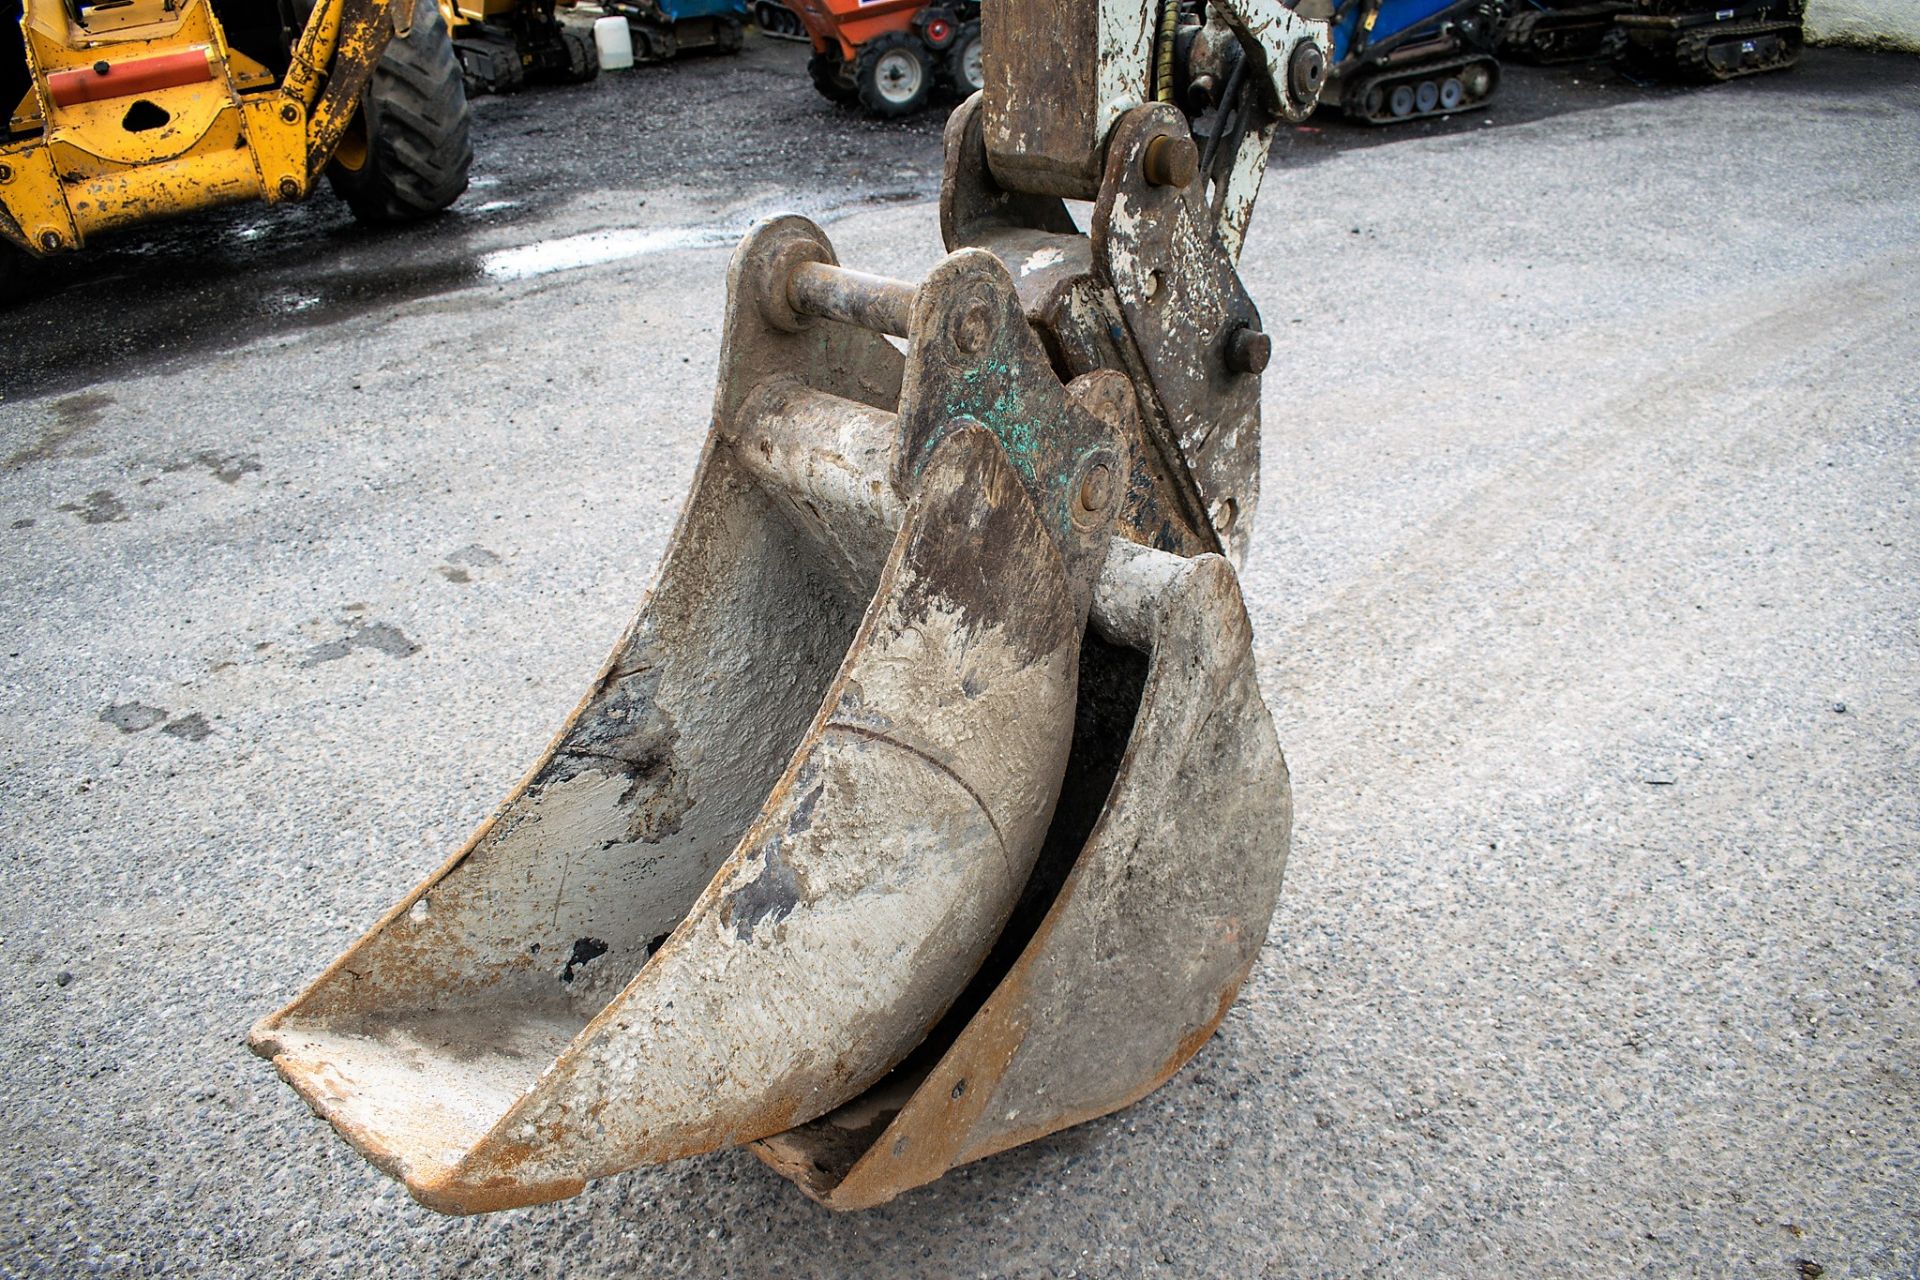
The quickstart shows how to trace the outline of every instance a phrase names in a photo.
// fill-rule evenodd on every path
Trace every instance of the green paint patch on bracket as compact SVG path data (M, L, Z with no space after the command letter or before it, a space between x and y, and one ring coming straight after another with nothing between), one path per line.
M948 417L968 417L980 423L996 436L1010 462L1030 485L1041 484L1038 472L1042 449L1041 426L1026 406L1019 380L1005 362L992 362L970 368L961 373L960 382L967 392L983 392L996 379L1001 385L990 399L984 394L954 396L947 406Z

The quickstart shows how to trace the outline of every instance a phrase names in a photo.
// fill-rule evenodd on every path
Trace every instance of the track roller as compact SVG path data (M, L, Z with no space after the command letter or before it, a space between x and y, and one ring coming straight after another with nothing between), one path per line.
M1487 107L1499 83L1499 64L1490 57L1476 56L1405 68L1398 68L1368 77L1344 89L1340 100L1348 115L1371 124L1389 124Z

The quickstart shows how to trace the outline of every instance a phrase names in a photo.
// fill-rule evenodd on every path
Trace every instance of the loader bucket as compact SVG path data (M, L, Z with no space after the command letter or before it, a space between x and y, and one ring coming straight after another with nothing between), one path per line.
M1219 555L1187 559L1133 545L1122 507L1138 424L1124 377L1096 372L1062 385L999 258L971 248L951 254L917 288L841 270L819 228L791 216L758 227L735 255L714 427L654 589L585 701L494 818L285 1009L257 1025L251 1043L350 1142L432 1208L463 1214L551 1200L630 1167L745 1143L835 1208L878 1203L957 1164L1123 1105L1157 1085L1212 1033L1263 941L1285 857L1289 813L1284 768L1253 679L1249 635L1232 569Z

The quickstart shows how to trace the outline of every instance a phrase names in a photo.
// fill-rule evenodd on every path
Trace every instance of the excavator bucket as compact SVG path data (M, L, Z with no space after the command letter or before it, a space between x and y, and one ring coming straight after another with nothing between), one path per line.
M947 1020L877 1087L829 1115L753 1144L755 1153L830 1208L869 1208L964 1164L1129 1105L1165 1081L1207 1041L1228 1011L1265 939L1287 853L1291 811L1287 771L1254 677L1246 617L1230 567L1217 555L1187 560L1115 540L1095 604L1095 625L1082 649L1075 747L1039 869L1023 902L1027 917L1001 936L988 965Z
M950 127L948 227L977 230L916 286L843 270L823 232L797 216L763 223L735 253L713 428L655 586L588 696L496 816L287 1007L256 1025L251 1042L338 1132L433 1209L466 1214L552 1200L631 1167L743 1144L831 1208L873 1206L961 1164L1127 1105L1163 1082L1212 1035L1254 963L1279 891L1291 820L1286 768L1254 675L1250 628L1222 542L1181 459L1197 405L1167 414L1148 358L1131 373L1079 356L1057 290L1078 288L1125 326L1129 274L1107 261L1120 229L1089 242L1056 207L995 200L976 100ZM1079 275L1015 273L990 208L1040 210L1018 239L1027 262L1078 263ZM1177 115L1142 107L1131 147L1157 128L1191 148ZM1224 330L1215 355L1178 365L1186 387L1236 344ZM1240 328L1251 303L1195 286ZM1244 428L1245 385L1220 400ZM1215 234L1207 274L1231 259Z

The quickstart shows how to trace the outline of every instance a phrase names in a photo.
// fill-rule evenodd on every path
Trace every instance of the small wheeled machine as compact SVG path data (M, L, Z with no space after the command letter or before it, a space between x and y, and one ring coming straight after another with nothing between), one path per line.
M869 113L884 118L907 116L923 108L938 88L950 88L963 96L980 90L984 84L979 1L965 0L950 4L930 4L923 0L791 0L792 11L798 16L814 49L808 68L817 89L830 100L863 106Z

